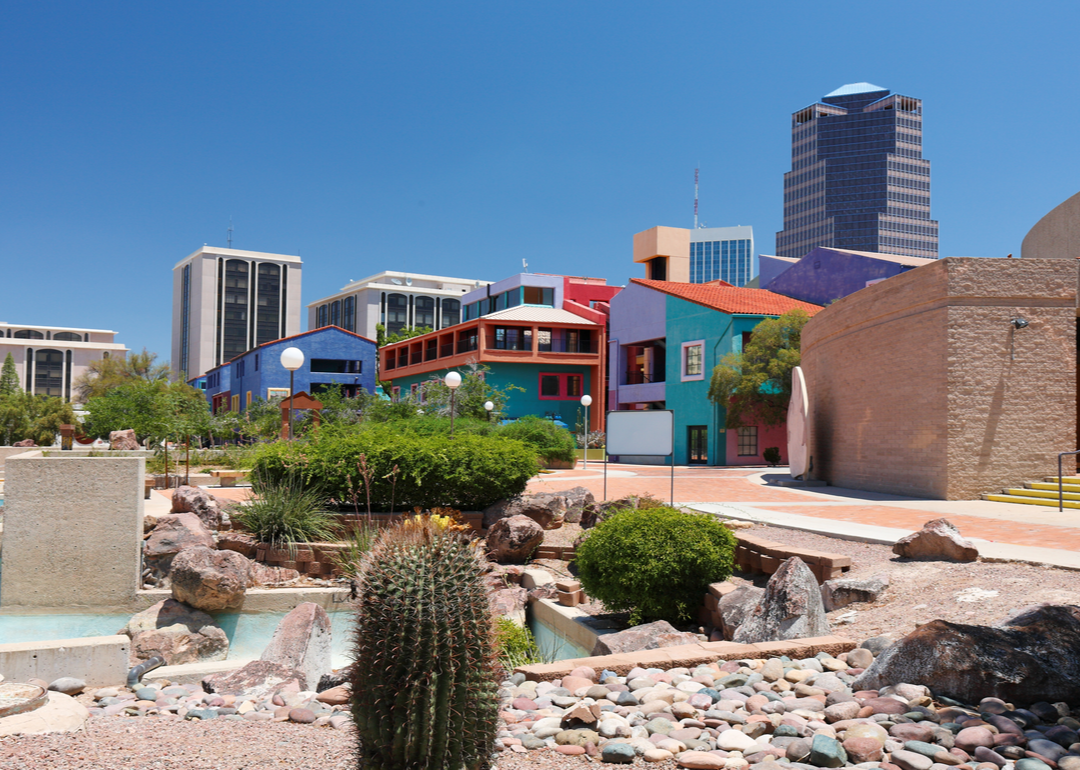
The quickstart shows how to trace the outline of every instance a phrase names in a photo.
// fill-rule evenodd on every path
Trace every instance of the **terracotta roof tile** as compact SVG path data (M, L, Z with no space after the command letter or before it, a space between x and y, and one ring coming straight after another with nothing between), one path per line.
M809 315L814 315L822 306L793 299L767 290L741 287L725 286L714 284L695 284L632 278L631 282L660 291L666 294L727 313L778 315L796 308L805 309Z

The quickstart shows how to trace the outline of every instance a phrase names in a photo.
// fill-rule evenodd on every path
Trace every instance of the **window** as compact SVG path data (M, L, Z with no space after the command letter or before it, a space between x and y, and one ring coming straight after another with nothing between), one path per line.
M257 352L254 358L254 369L255 371L259 371L259 355Z
M704 379L703 353L704 345L704 340L682 343L682 364L681 381L698 381Z
M410 387L410 392L411 396L415 399L419 388L419 383L412 383Z
M44 339L44 335L42 332L34 330L19 330L14 332L14 338L25 339Z
M414 321L414 327L419 328L429 327L435 329L435 301L432 297L418 296L415 298Z
M247 390L245 400L245 408L252 404L252 392Z
M442 300L442 328L455 325L461 321L461 304L459 300L451 299Z
M34 387L33 392L37 395L63 397L63 369L64 355L58 350L40 349L35 352L34 359Z
M737 428L738 456L758 456L758 439L757 426Z
M392 389L392 402L399 402L401 389L400 386L394 386Z
M408 304L407 297L402 294L393 293L387 296L385 319L385 328L387 334L395 334L402 331L408 324Z
M58 332L52 336L55 341L70 341L81 342L83 338L79 334L71 332Z
M555 399L564 400L579 399L583 394L583 378L582 374L557 373L541 373L539 383L539 399Z
M231 411L238 412L240 411L240 394L232 395L231 404Z
M329 373L352 374L358 374L362 373L362 361L356 360L322 359L316 359L312 358L310 364L310 371L314 373Z
M522 287L523 297L523 303L527 305L539 305L551 307L554 305L554 289L550 288L526 286Z

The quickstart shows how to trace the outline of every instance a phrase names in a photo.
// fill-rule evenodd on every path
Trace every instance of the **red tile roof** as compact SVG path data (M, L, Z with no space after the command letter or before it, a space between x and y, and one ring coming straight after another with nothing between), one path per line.
M764 289L724 286L715 283L707 284L695 284L632 278L631 282L659 291L672 296L727 313L778 315L796 308L801 308L811 315L820 310L821 306L793 299Z

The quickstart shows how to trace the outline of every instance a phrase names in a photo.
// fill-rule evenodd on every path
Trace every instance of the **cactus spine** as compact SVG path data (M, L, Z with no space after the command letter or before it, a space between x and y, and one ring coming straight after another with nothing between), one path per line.
M410 522L383 533L361 564L361 592L357 603L351 710L358 732L358 767L379 770L468 770L487 767L497 729L498 703L493 620L478 551L459 533L443 530L428 522Z

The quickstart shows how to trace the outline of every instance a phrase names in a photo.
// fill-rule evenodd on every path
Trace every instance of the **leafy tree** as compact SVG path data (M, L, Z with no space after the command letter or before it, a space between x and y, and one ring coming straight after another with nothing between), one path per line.
M209 409L204 393L181 382L170 383L165 380L133 379L87 401L85 409L89 412L83 427L86 435L104 438L112 431L132 428L140 441L148 439L156 442L165 439L178 440L191 435L206 435L209 423Z
M511 393L515 391L524 392L524 388L511 384L500 390L487 383L486 376L491 369L485 365L470 362L467 366L468 371L462 372L462 384L458 387L454 400L454 412L456 417L466 416L484 420L493 419L483 405L488 401L492 401L494 405L493 413L495 420L504 413ZM445 416L450 416L451 391L444 383L443 378L436 376L421 385L423 393L423 404L421 408L426 412L432 411Z
M58 397L37 396L18 389L16 392L0 396L0 445L10 445L26 439L32 439L38 446L48 446L53 444L62 424L79 424L71 404Z
M18 393L21 389L13 355L9 352L4 361L0 375L0 398Z
M124 358L106 358L90 362L86 371L76 379L74 386L80 400L84 403L91 398L104 395L114 388L134 381L161 382L169 382L170 371L168 363L156 364L157 354L149 352L144 348L141 353L134 353Z
M791 395L792 369L800 363L801 330L810 317L803 309L794 309L776 318L765 319L756 326L752 336L742 352L727 354L713 370L708 395L711 401L726 408L726 428L737 428L749 424L780 425L784 423Z

